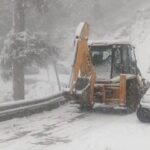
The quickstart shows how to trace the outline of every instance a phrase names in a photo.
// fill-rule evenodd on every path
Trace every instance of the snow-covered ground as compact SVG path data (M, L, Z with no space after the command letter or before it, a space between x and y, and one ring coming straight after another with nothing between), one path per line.
M57 150L112 150L150 150L150 125L139 122L137 118L135 113L131 114L121 114L113 112L107 112L103 113L97 105L93 112L80 112L75 104L68 103L50 112L44 112L44 113L18 119L15 119L0 123L0 149L3 150L50 150L48 149Z
M44 70L42 69L39 74L35 75L32 75L26 76L26 86L25 84L26 90L26 99L30 99L41 98L47 96L49 96L55 94L59 92L59 88L57 82L56 75L54 71L54 69L51 65L49 69L48 72L49 70L49 74L48 76L47 70ZM69 78L67 74L61 74L63 73L59 74L59 79L62 87L68 82L68 78Z
M50 112L46 112L28 117L14 119L0 123L0 150L50 150L48 149L57 150L132 150L150 150L150 124L144 124L138 121L135 113L131 114L120 114L116 112L102 112L98 106L95 108L93 112L81 112L78 110L76 105L70 103L62 106L61 107ZM130 18L128 23L124 24L119 23L114 32L110 32L103 37L99 37L100 34L91 36L100 39L129 39L136 47L136 52L139 65L144 77L150 79L150 74L147 74L147 71L150 66L150 26L149 28L150 21L149 14L150 16L149 1L138 10L134 16L132 13L132 19ZM30 99L44 97L58 92L58 88L54 71L51 66L49 69L50 75L49 79L46 70L41 70L39 74L35 75L26 75L26 99ZM65 73L62 73L66 67L70 67L73 60L73 43L73 36L68 31L67 36L68 40L66 39L60 42L58 47L62 48L62 52L64 60L57 62L65 67L59 75L62 86L69 80L69 76ZM10 82L4 82L0 80L1 87L0 92L0 102L4 102L12 100L12 86ZM117 16L115 18L119 15L119 22L123 22L125 16L128 19L129 15L128 9L124 8L128 15L122 16L116 11ZM91 25L91 30L92 34L98 34L96 33ZM134 5L130 5L136 7L134 0ZM116 18L113 22L117 22ZM107 25L107 22L102 21Z
M59 89L56 78L56 75L54 71L54 69L50 64L48 71L48 73L46 69L41 69L38 74L31 75L25 75L25 99L29 99L28 100L32 99L36 99L41 98L55 94L59 92ZM0 92L0 102L8 102L13 101L12 94L12 82L11 80L6 82L1 79L0 80L1 87ZM60 66L58 71L61 70L62 72L60 73L59 71L59 76L60 82L62 87L66 85L68 83L69 77L67 73L66 75L65 69L63 72L62 70L62 66Z

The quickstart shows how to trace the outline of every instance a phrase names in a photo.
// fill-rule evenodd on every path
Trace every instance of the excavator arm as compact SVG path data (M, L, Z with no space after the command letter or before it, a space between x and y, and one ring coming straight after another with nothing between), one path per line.
M69 83L69 94L73 95L73 96L76 100L76 102L80 104L81 107L92 107L94 103L94 86L96 79L96 74L94 68L92 64L90 53L88 46L88 42L87 44L89 33L89 25L86 23L80 23L78 27L77 27L75 39L74 46L75 55L73 64L72 69L72 71Z

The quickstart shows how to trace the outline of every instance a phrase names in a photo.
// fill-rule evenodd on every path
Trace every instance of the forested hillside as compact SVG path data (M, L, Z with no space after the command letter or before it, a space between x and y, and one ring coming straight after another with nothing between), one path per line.
M52 42L56 40L57 42L61 40L73 38L73 33L78 23L82 21L86 21L90 23L92 27L92 34L94 38L103 38L104 35L108 35L111 31L113 33L123 26L127 26L136 14L138 10L141 10L147 4L142 1L138 0L100 0L71 0L73 1L67 0L52 0L48 2L46 11L42 14L36 13L35 8L30 9L26 9L27 27L31 30L38 32L44 32L48 34L48 40ZM0 0L0 12L1 16L0 23L0 32L1 38L4 38L6 34L7 34L11 27L12 21L12 0ZM148 0L143 1L148 2Z

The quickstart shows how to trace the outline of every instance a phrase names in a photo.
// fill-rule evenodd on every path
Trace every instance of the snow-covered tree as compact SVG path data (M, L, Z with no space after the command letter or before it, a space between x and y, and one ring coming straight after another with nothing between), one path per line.
M47 59L52 55L52 50L44 41L39 34L35 34L25 30L25 21L26 9L29 8L37 8L38 11L41 12L45 11L47 1L43 0L13 0L13 25L11 30L8 35L6 40L5 41L4 47L1 53L1 65L5 73L12 74L13 82L13 98L16 100L24 99L24 68L27 63L32 63L33 61L41 65L46 64Z

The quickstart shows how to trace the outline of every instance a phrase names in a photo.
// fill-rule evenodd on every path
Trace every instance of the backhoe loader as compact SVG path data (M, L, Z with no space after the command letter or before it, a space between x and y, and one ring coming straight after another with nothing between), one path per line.
M81 109L92 109L95 103L100 103L104 107L120 108L126 109L129 111L133 111L136 109L139 102L146 90L145 88L145 84L144 80L141 75L139 68L137 67L137 63L135 55L135 48L129 42L123 41L88 41L89 35L89 23L83 22L77 27L74 44L74 49L75 53L70 80L67 90L65 92L67 96L71 96L75 101L75 102L79 104Z

